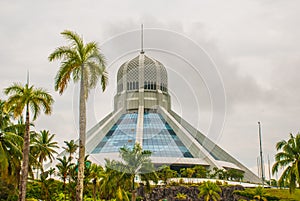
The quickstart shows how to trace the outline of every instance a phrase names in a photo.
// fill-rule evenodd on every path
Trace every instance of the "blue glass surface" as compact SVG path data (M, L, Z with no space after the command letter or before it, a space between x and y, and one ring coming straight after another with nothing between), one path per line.
M180 157L193 158L192 154L188 150L185 146L180 140L174 131L170 126L163 118L160 114L156 113L144 113L144 119L143 142L143 150L149 150L152 152L152 156L157 157Z
M134 146L136 135L136 127L138 114L136 113L132 113L130 114L123 114L113 126L101 141L95 148L92 152L93 153L104 153L119 152L119 149L125 145L131 148Z

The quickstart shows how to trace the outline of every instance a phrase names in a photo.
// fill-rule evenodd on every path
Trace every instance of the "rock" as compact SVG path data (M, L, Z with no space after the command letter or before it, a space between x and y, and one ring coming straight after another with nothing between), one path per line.
M168 201L203 201L203 198L198 198L199 191L198 186L171 186L165 187L167 186L153 188L151 192L145 194L144 185L139 185L141 186L137 189L138 195L144 198L144 201L163 201L164 199ZM244 187L240 186L221 186L222 191L220 195L222 201L238 201L241 197L237 195L236 195L232 193L236 190L244 190ZM178 193L181 193L186 195L186 199L180 199L176 198L176 197Z

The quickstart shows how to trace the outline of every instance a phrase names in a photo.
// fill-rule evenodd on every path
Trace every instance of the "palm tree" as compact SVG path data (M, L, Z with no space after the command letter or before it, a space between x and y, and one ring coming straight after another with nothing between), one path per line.
M51 167L48 171L48 173L50 177L51 180L52 176L53 175L55 174L55 168Z
M42 173L43 171L43 162L49 159L51 163L54 158L53 154L57 154L56 150L54 149L60 148L57 146L57 142L53 142L54 134L49 134L51 133L47 130L42 130L37 136L33 146L35 150L36 153L35 153L41 168Z
M255 193L254 191L255 196L254 194L254 199L258 199L260 201L267 201L266 197L265 196L266 193L263 187L261 186L259 186L255 188Z
M99 189L99 182L101 178L103 175L103 167L99 165L95 164L92 164L91 167L91 172L90 176L92 180L93 186L93 195L94 201L96 201L97 197L97 186Z
M275 161L276 161L272 168L272 172L273 174L277 172L280 167L285 168L286 168L283 172L281 176L278 181L279 185L282 185L286 180L289 184L290 193L293 193L296 188L297 182L300 187L300 135L299 133L295 136L292 135L294 134L290 134L290 138L288 141L284 140L281 141L276 144L276 147L277 151L282 150L276 154L275 157Z
M18 175L21 164L20 162L22 157L22 150L23 138L14 133L10 132L0 129L0 177L3 179L7 179L8 184L9 183L14 183L19 180L17 180L17 175Z
M199 189L200 191L198 195L199 198L204 197L204 199L205 201L209 201L211 198L213 201L217 201L220 200L220 196L221 190L219 186L217 184L210 181L207 181L203 183L199 186Z
M67 30L61 33L70 43L68 46L63 46L59 47L48 57L49 61L62 60L60 68L55 78L55 90L62 94L66 88L72 76L74 82L80 81L80 93L79 116L79 161L78 180L76 190L76 200L81 201L83 194L84 165L85 152L86 130L86 101L88 97L89 90L95 88L100 78L101 82L103 92L104 91L108 82L104 56L100 52L97 43L93 42L85 44L80 36L74 32L68 31Z
M118 170L120 166L119 162L112 160L105 159L105 167L102 174L101 175L100 190L101 194L101 198L106 200L110 200L114 198L116 198L119 200L128 200L127 193L126 195L126 190L130 190L131 180L129 176Z
M132 150L129 148L125 146L121 148L120 149L120 155L124 162L120 162L119 165L120 166L120 170L124 172L124 175L129 176L132 182L132 189L131 187L132 195L132 201L136 201L135 190L135 178L138 174L143 173L155 172L154 171L154 167L152 163L150 158L151 154L151 151L147 150L143 151L141 146L139 145L141 144L136 143L133 148Z
M13 125L11 118L12 117L11 112L4 109L4 107L5 101L0 100L0 177L5 180L9 183L13 183L15 184L16 179L13 178L18 176L20 165L20 161L22 157L22 149L23 139L20 135L15 134L11 128Z
M159 171L157 173L159 178L164 181L164 184L167 184L167 180L169 179L177 176L177 172L176 171L171 169L170 166L169 166L163 165L165 166L160 167Z
M26 191L26 187L28 175L29 158L30 148L30 110L33 114L33 122L37 118L41 111L42 108L45 114L51 114L51 110L52 110L51 106L54 101L51 95L45 90L41 88L34 88L34 86L29 86L28 82L25 86L19 83L14 83L13 85L5 89L4 92L6 95L10 95L5 105L6 108L13 108L13 114L15 118L22 115L25 108L25 117L26 115L25 127L23 151L22 159L21 178L21 182L19 188L19 201L25 201Z
M74 141L74 140L69 141L71 142L65 141L64 142L66 145L67 146L62 148L67 152L68 154L69 152L69 159L71 162L73 158L72 155L73 154L77 151L78 146Z
M64 198L66 201L66 180L69 174L71 167L75 164L70 163L70 161L65 157L67 156L63 156L63 158L57 158L57 159L60 163L59 162L56 166L58 170L58 177L59 175L63 182L63 184Z

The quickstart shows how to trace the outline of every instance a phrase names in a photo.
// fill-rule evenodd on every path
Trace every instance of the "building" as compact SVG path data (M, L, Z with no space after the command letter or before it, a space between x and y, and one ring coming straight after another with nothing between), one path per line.
M171 98L168 92L168 75L166 69L162 63L150 57L148 57L142 50L139 55L120 66L117 75L117 93L114 98L114 111L108 115L87 132L86 151L90 155L89 159L104 166L104 159L106 158L119 160L119 149L124 146L133 147L134 143L138 143L146 150L150 150L152 154L151 158L153 163L157 166L164 165L169 165L174 169L182 167L190 167L196 165L201 165L211 169L215 167L225 169L236 169L244 172L244 180L257 183L261 181L257 176L213 142L174 112L171 109Z

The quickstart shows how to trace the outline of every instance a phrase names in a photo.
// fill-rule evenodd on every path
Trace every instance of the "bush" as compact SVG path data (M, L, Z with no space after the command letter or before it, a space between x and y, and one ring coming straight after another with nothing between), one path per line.
M182 193L177 193L176 198L181 199L186 199L187 197L187 195Z

